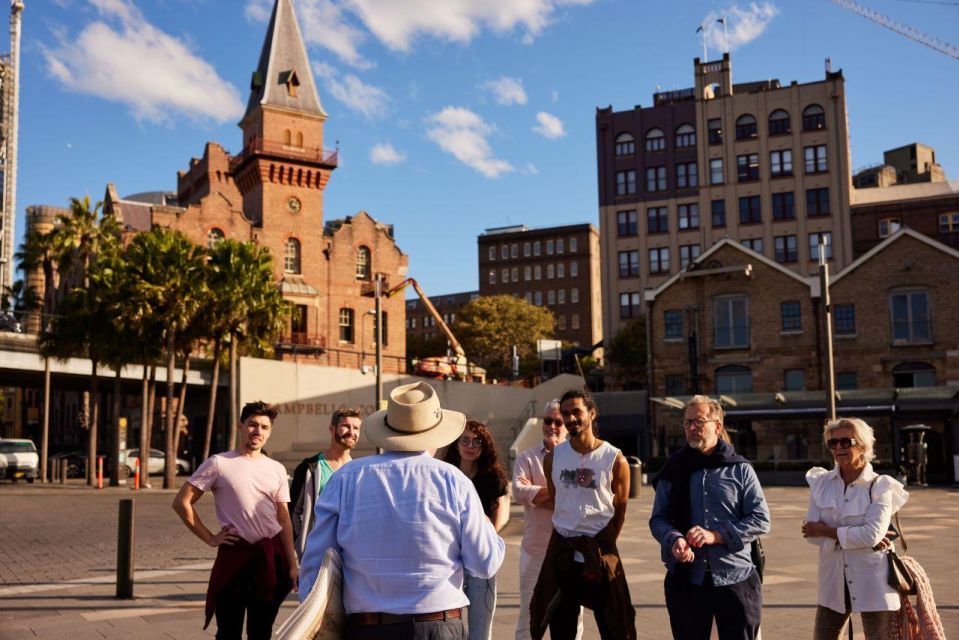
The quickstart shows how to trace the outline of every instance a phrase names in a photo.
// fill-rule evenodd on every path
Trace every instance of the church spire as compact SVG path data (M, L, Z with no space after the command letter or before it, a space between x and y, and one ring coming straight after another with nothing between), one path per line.
M272 13L257 68L252 77L250 94L244 121L261 106L270 105L325 117L309 64L309 60L294 11L292 0L276 0Z

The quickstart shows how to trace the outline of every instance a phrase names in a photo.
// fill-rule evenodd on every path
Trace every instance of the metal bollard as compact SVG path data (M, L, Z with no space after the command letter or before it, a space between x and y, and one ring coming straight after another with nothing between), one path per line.
M135 490L140 490L140 459L136 457L135 462L134 484L133 489Z
M49 482L53 483L58 480L59 466L58 462L54 457L50 457L48 464L48 467L50 475ZM49 480L45 478L41 481L46 482Z
M60 460L60 468L59 481L61 484L65 484L67 479L68 471L68 461L65 457Z
M117 543L117 564L116 597L124 599L132 599L134 587L134 561L133 557L134 543L134 521L135 511L133 498L119 500L118 536Z
M103 456L97 456L97 489L103 489L103 479L104 461Z

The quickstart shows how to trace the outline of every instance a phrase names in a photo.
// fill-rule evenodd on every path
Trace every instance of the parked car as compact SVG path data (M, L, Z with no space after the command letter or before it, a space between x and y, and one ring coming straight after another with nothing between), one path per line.
M30 439L0 439L0 477L13 480L26 479L28 483L33 483L38 476L39 466L39 456L35 445Z
M0 331L5 331L9 332L22 333L22 326L12 311L0 311Z
M149 474L162 474L164 469L165 455L163 451L151 448L148 464L149 470ZM135 463L134 459L139 457L139 448L126 449L125 473L132 476ZM176 470L178 475L183 475L191 472L191 463L181 458L176 458ZM121 468L121 476L125 470Z

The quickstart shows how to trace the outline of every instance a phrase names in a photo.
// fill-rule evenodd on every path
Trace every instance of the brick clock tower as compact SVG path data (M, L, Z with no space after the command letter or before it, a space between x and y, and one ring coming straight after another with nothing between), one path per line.
M382 278L387 289L400 282L406 274L408 258L395 244L392 225L379 222L363 211L341 219L324 221L323 191L337 163L337 152L322 148L326 114L320 100L291 0L276 0L256 69L252 76L248 103L241 123L243 145L239 154L231 155L218 143L208 142L201 158L192 158L187 170L178 173L177 194L152 192L121 198L115 186L109 184L103 206L120 217L129 234L160 226L181 230L195 242L208 247L225 238L254 242L271 249L277 286L292 306L291 322L275 347L279 357L327 365L357 368L374 364L375 301L369 294L376 276ZM405 304L401 295L384 300L384 371L405 372Z

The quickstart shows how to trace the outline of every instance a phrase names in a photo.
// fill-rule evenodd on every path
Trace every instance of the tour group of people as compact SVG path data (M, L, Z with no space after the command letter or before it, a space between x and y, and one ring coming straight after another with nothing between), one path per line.
M241 639L245 620L248 639L269 639L279 607L291 590L308 597L329 548L341 556L347 639L355 640L491 640L497 593L496 577L507 551L499 533L508 522L511 495L525 507L524 532L518 555L520 603L516 639L577 640L582 637L584 608L592 610L601 639L636 639L635 612L617 542L625 520L630 486L629 466L622 452L599 437L597 404L586 390L574 389L545 404L541 417L542 441L518 455L510 480L487 426L441 406L435 389L424 381L393 388L384 409L364 418L356 410L339 410L331 417L329 448L304 460L295 470L291 487L284 466L262 454L274 427L277 410L262 401L248 404L241 410L238 448L208 458L177 493L173 507L190 530L218 551L206 593L206 625L215 615L218 639ZM756 542L771 529L770 512L755 470L732 446L719 402L698 394L688 401L682 420L687 445L670 457L655 479L655 497L648 528L660 545L666 571L663 592L674 639L707 640L714 624L722 640L759 638L762 607L762 568ZM863 420L848 418L826 423L822 437L835 462L833 469L813 468L807 475L811 495L801 534L819 550L819 578L813 640L840 640L853 613L860 613L867 640L891 640L901 596L889 584L884 554L894 546L890 520L909 498L899 481L873 472L875 433ZM215 533L201 522L194 505L206 491L212 492L220 528ZM362 435L384 453L352 460L351 453Z

